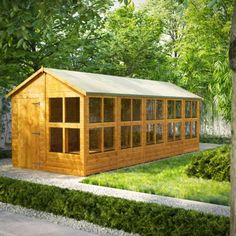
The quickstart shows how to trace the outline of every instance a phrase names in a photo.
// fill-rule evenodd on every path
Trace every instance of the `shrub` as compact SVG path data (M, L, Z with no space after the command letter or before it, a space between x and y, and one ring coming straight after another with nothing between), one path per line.
M230 144L231 142L231 138L229 137L220 136L210 135L201 135L200 138L200 142L203 143L208 143L223 144Z
M151 204L126 200L112 197L100 196L80 191L64 189L58 187L42 185L23 181L0 177L0 201L34 209L61 215L79 220L84 220L106 227L121 229L127 232L139 233L141 235L200 235L229 235L229 218L200 213L190 210L179 209L155 204Z
M0 159L3 158L11 158L12 155L11 150L4 150L0 149Z
M194 158L192 160L187 166L185 170L187 175L191 177L192 176L200 178L211 179L219 181L230 181L230 148L229 144L224 146L216 149L205 151L200 153Z

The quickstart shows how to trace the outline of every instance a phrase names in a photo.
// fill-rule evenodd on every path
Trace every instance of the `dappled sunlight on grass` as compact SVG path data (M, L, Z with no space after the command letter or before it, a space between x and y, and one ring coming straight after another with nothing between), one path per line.
M130 190L173 197L194 200L218 204L227 205L229 204L229 200L230 182L221 182L210 180L188 177L185 173L185 166L194 158L194 154L188 154L146 164L139 165L134 167L126 168L89 177L82 181L86 183L117 188Z

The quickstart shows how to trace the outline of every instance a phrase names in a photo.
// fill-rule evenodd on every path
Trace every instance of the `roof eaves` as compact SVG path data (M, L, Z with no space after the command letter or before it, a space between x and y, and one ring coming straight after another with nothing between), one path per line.
M44 68L44 71L52 76L56 79L63 83L72 89L77 91L83 95L86 96L87 94L87 92L86 91L71 84L67 82L67 81L53 73L54 72L49 71L51 70L47 68Z
M200 97L196 95L197 96L185 96L187 97L181 96L164 96L152 95L136 94L129 94L113 93L106 93L100 92L102 93L96 92L87 92L87 96L109 96L126 97L141 97L158 98L162 98L179 99L195 99L202 100L204 99Z
M33 79L35 79L33 78L39 74L44 72L44 68L42 67L38 70L24 81L20 84L17 86L6 95L6 97L9 97L16 93L17 91L27 84Z

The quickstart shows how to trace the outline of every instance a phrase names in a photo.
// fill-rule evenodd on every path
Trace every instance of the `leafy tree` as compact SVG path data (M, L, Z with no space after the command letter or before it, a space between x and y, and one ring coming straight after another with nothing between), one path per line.
M57 66L66 67L71 64L70 57L80 46L86 43L91 43L91 39L94 31L102 25L104 14L111 4L111 0L88 0L76 1L72 0L66 1L62 0L56 1L33 1L29 0L19 1L10 1L2 0L0 6L0 52L2 56L0 60L0 84L4 87L18 83L29 74L36 70L42 65L48 66L57 64Z
M107 17L104 29L100 30L101 39L97 41L96 49L86 65L85 71L95 71L102 73L135 77L150 79L156 79L163 80L172 79L172 74L171 70L167 69L167 57L162 51L162 47L160 43L160 36L162 32L162 25L160 21L154 17L150 16L146 13L142 11L135 10L133 6L126 7L122 7L111 13Z
M189 2L184 14L184 19L185 25L182 31L182 37L177 46L179 54L178 63L178 68L182 76L181 83L183 86L200 95L205 98L205 102L212 106L212 113L214 117L214 112L217 107L227 120L230 120L231 94L230 69L228 65L228 58L227 56L230 24L230 19L232 11L232 0L221 1L197 0L193 0Z

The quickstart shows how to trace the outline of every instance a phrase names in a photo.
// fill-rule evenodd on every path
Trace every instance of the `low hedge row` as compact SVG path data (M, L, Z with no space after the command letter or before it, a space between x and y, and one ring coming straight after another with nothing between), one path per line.
M11 158L12 155L11 150L4 150L0 149L0 159L5 158Z
M207 135L201 135L200 138L200 142L203 143L208 143L223 144L229 144L231 143L231 139L232 138L223 136Z
M0 201L38 210L48 212L73 218L79 220L85 220L105 227L121 229L127 232L139 233L141 235L209 235L229 235L229 218L210 215L197 212L163 206L155 204L151 204L126 200L117 198L102 196L98 196L93 194L80 191L64 189L58 187L42 185L23 181L0 177Z
M193 176L195 177L209 179L213 179L219 181L230 181L230 145L226 145L219 148L202 152L196 155L192 160L187 166L185 170L187 175L191 177Z

